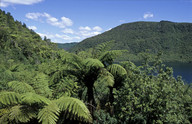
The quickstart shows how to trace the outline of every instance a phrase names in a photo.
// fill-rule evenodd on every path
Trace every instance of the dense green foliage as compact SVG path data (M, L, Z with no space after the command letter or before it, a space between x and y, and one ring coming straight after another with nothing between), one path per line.
M4 124L17 123L28 123L58 124L69 123L73 124L80 123L109 124L132 123L132 124L139 123L151 124L155 123L160 124L166 123L170 124L175 123L180 124L184 123L188 124L192 123L192 86L184 84L181 77L174 78L172 69L163 65L160 59L161 53L157 54L154 58L148 58L149 54L143 54L143 65L137 66L130 61L126 61L119 63L114 63L117 58L127 52L126 50L111 50L114 41L105 42L98 45L85 51L78 52L75 54L67 52L61 49L56 49L55 45L46 38L43 40L34 32L26 28L26 26L13 20L13 16L0 10L0 18L2 22L0 26L0 46L1 50L0 55L0 123ZM21 26L22 32L18 30Z
M73 47L78 43L76 42L72 42L74 43L63 43L65 44L61 43L57 43L59 49L60 48L66 50L68 50Z
M98 44L108 41L114 40L114 43L112 48L116 50L120 50L124 49L128 50L128 53L124 54L121 58L117 58L120 60L124 60L122 61L128 60L137 62L142 60L142 54L146 52L146 51L151 53L153 57L159 52L161 51L163 53L162 58L164 62L171 62L169 61L175 62L179 61L180 62L192 62L192 24L190 23L175 23L167 21L162 21L160 22L138 22L123 24L119 26L101 34L90 38L88 38L79 43L70 49L72 52L84 50L94 47Z
M42 40L40 36L33 31L28 29L26 25L14 20L10 13L6 13L0 10L0 123L4 124L13 123L38 123L49 124L69 122L73 123L75 121L88 123L92 123L92 118L90 113L83 101L79 100L77 97L75 98L78 88L77 83L73 82L73 78L71 78L66 81L65 78L59 82L63 87L59 89L56 84L51 84L52 77L57 70L65 63L64 59L68 60L71 55L62 50L58 50L55 44L51 43L49 39L45 38Z

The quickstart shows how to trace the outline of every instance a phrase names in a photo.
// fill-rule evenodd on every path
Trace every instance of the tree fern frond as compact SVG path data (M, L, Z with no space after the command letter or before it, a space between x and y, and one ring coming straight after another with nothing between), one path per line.
M58 120L59 110L58 106L54 103L49 104L48 106L46 106L41 110L40 111L38 115L39 122L42 122L42 124L56 124L57 120Z
M102 61L97 60L99 59L88 58L83 61L83 62L85 66L85 67L92 68L97 68L104 67L104 65L100 62Z
M64 59L63 58L62 63L72 67L75 68L79 68L79 64L81 63L82 59L78 56L74 54L70 53L67 54L69 55L66 55Z
M7 108L3 109L0 109L0 124L8 124L9 123L8 119L9 121L9 109L5 109Z
M93 53L93 58L98 58L101 54L102 53L103 53L111 49L111 46L114 41L107 41L109 42L105 42L98 45L94 48Z
M105 86L113 87L114 83L114 77L110 72L105 69L104 69L101 71L101 75L100 73L99 77L97 81L102 82L103 82L103 84L107 85Z
M78 56L84 59L89 58L93 57L92 56L92 54L91 54L93 50L91 47L90 49L89 49L86 51L82 51L78 53Z
M125 68L129 70L133 70L137 68L137 67L133 62L129 61L124 61L119 64L121 65Z
M80 100L75 98L69 97L62 97L56 101L56 105L57 104L61 111L65 111L66 115L66 117L71 119L78 120L84 122L92 122L92 118L90 113L85 104Z
M49 83L48 76L43 73L38 73L34 78L33 82L31 82L31 85L34 89L36 93L46 97L50 97L52 94L52 92L50 88L49 87Z
M18 106L15 106L10 109L9 118L10 121L15 121L17 123L25 123L31 121L29 120L36 117L36 112L33 110L34 109L28 106L20 105L16 105Z
M99 56L99 60L106 65L107 64L112 64L114 60L118 57L124 52L127 50L113 50L111 51L107 51L102 54Z
M127 72L121 65L117 64L111 64L113 65L109 65L107 68L108 71L115 76L123 76L127 74Z
M12 81L8 83L8 86L14 91L18 93L20 93L33 92L34 94L35 90L34 92L33 87L26 83L21 82L17 81Z
M65 77L58 82L53 85L53 87L57 89L58 90L54 90L53 93L56 97L56 98L60 98L62 96L66 94L68 94L68 96L75 95L77 95L77 93L79 90L78 91L79 85L78 87L77 82L73 81L76 79L71 76L68 77Z
M21 97L21 95L20 94L13 92L3 91L1 92L0 93L0 103L4 105L9 105L16 104L20 103Z
M140 68L139 70L140 66L138 67L133 63L129 61L123 61L125 62L121 62L120 65L122 65L126 70L128 75L131 76L129 75L134 75L134 73L137 74L135 73L140 73Z
M50 85L56 84L57 83L66 76L68 75L67 70L65 69L61 70L60 70L54 73L51 77L50 81Z
M27 93L23 94L21 98L21 102L25 104L30 105L37 103L38 104L49 104L51 101L45 97L43 96L41 96L37 94L29 92L30 93Z

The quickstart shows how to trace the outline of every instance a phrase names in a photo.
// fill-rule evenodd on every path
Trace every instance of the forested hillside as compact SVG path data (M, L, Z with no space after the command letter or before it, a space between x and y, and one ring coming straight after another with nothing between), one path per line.
M75 42L73 43L57 43L58 48L65 49L63 50L68 50L75 46L77 43Z
M116 50L121 50L123 49L128 50L128 53L124 54L122 58L119 60L122 60L141 61L142 57L141 57L143 53L149 53L153 55L158 53L159 52L163 52L162 59L167 62L173 61L171 62L192 62L192 24L190 23L175 23L167 21L162 21L160 22L138 22L123 24L104 33L84 40L71 49L69 50L73 52L78 51L85 50L92 47L95 47L96 45L104 42L113 40L114 42L113 46L112 48Z
M132 61L126 61L119 63L113 62L127 51L125 50L112 50L113 45L113 41L102 43L97 45L93 48L91 48L86 51L77 52L76 54L66 52L62 49L57 49L56 45L50 42L50 39L45 38L42 40L40 36L33 31L28 29L25 24L14 20L10 14L0 10L0 124L66 124L122 124L124 123L137 124L143 123L147 124L180 123L188 124L192 123L192 88L190 84L185 84L181 77L173 78L173 69L162 64L160 53L150 60L147 53L143 56L144 62L141 66L136 66Z
M14 21L13 17L9 14L11 13L4 14L6 13L4 11L0 11L0 37L1 41L0 48L1 46L0 52L1 58L7 57L6 60L12 59L17 62L17 61L28 62L34 63L34 64L45 60L42 59L49 57L49 58L52 57L53 51L56 47L56 45L55 45L48 40L42 40L41 37L32 30L30 30L25 26L27 25L18 21Z

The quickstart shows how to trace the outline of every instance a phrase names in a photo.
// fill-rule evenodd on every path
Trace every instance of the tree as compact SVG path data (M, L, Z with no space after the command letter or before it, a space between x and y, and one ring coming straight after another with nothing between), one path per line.
M94 95L93 91L94 83L97 79L101 69L102 68L105 66L97 59L88 58L83 60L77 56L73 54L70 54L70 56L68 56L69 54L65 56L64 55L62 59L63 61L63 68L62 68L54 73L52 77L52 83L58 83L58 81L62 79L68 75L72 75L76 77L76 82L78 82L83 87L85 86L87 89L87 100L89 105L89 109L93 114L93 106L95 106Z
M87 51L83 51L77 54L80 56L86 58L92 58L100 60L103 63L104 67L99 70L101 70L100 73L97 77L98 77L97 80L94 81L98 82L102 82L100 84L102 85L106 85L109 89L109 98L108 98L110 102L109 107L110 105L110 112L112 116L113 114L113 103L114 99L113 94L113 89L122 86L122 83L126 77L127 72L126 71L121 65L117 64L113 64L115 59L121 55L126 50L110 50L111 48L111 44L115 41L110 41L98 45L94 48ZM96 86L96 90L97 92L97 88Z
M13 122L14 123L25 123L33 121L31 122L37 123L37 118L39 123L41 122L44 124L56 124L57 121L63 118L59 118L60 114L64 113L64 118L68 118L82 122L92 122L92 119L89 111L83 102L75 98L70 97L66 96L61 97L58 99L51 100L43 96L36 94L35 91L32 86L26 83L15 81L9 82L9 86L12 91L4 91L0 92L0 109L1 113L0 114L0 122L5 124Z
M186 109L192 107L188 104L191 103L192 98L190 92L191 94L191 89L189 89L185 86L183 81L178 77L176 80L173 76L173 72L171 68L162 66L161 63L157 64L158 62L157 60L153 65L147 64L148 66L145 65L137 67L133 63L129 62L124 63L124 67L128 70L128 77L124 83L124 87L122 87L116 91L115 98L115 113L117 120L121 123L125 122L130 123L146 123L150 124L155 123L187 123L185 124L191 123L191 114L188 112L192 110Z

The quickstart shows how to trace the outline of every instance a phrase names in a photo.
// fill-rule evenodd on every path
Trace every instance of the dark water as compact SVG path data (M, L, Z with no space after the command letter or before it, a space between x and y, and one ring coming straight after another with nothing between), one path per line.
M192 83L192 63L165 63L166 66L172 67L174 72L174 76L177 77L177 75L183 76L182 77L182 79L188 83Z

